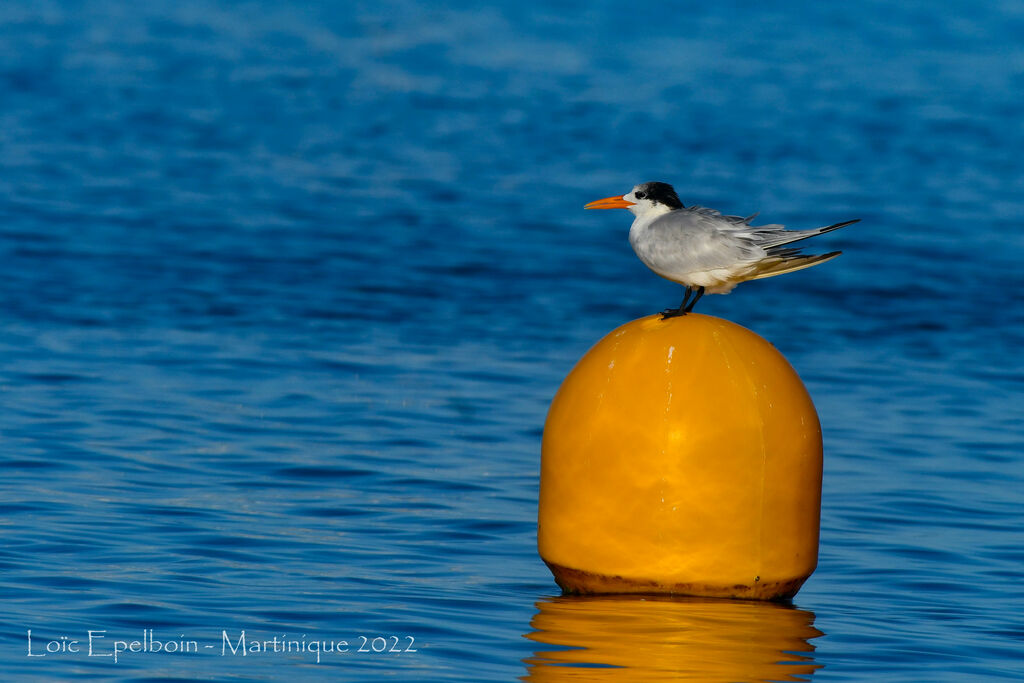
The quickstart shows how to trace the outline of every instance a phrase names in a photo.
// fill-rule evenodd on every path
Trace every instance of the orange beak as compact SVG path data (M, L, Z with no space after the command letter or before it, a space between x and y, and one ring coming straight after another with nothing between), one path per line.
M635 204L626 200L625 200L623 196L616 196L602 199L591 202L585 205L583 209L604 209L627 208Z

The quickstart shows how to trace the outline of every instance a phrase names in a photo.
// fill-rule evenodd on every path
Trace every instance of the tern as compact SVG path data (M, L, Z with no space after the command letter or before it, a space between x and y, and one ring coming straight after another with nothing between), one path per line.
M826 262L840 255L840 251L804 256L799 249L787 245L856 223L859 219L849 220L824 227L802 230L788 230L777 224L754 226L750 224L757 214L746 217L724 215L715 210L698 206L685 207L670 184L660 182L646 182L635 186L628 194L598 200L585 205L585 209L627 208L635 217L629 232L629 241L640 260L658 275L686 287L684 299L678 308L662 311L662 319L686 315L705 293L728 294L738 283L796 271Z

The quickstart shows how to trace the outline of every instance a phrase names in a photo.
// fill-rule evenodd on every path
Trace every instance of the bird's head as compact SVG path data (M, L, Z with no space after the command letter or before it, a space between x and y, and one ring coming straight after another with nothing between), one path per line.
M665 212L681 208L683 205L672 186L662 182L646 182L637 185L626 195L610 197L592 202L585 205L584 209L598 209L627 208L637 217L652 211Z

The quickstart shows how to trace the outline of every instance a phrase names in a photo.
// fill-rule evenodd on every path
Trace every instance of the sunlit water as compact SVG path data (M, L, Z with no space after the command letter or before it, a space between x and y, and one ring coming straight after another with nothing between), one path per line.
M976 681L1024 678L1024 472L1021 465L1024 216L1024 16L1018 3L922 3L621 5L609 3L401 3L23 2L0 4L0 350L3 611L0 665L5 679L142 681L216 676L246 680L696 680ZM742 286L729 297L705 297L699 310L741 323L775 343L800 373L816 402L826 438L820 566L791 605L562 597L534 551L539 444L547 404L576 359L609 329L678 302L679 288L650 274L628 249L626 212L582 212L583 203L655 179L675 183L683 200L805 228L859 216L862 223L822 238L819 247L846 253L822 268ZM196 653L113 652L115 641L147 640L197 643ZM299 651L233 653L244 629L250 642L297 642ZM45 652L46 643L85 642L95 630L95 653ZM312 653L328 642L348 652Z

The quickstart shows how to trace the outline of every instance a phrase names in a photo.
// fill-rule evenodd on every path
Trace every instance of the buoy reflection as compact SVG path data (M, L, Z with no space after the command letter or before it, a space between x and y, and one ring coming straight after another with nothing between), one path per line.
M804 681L823 665L814 662L811 640L824 634L813 626L814 613L783 604L749 601L648 597L605 596L593 597L563 596L536 602L538 611L530 623L534 630L524 636L542 646L526 662L526 681L692 681L731 683L741 681Z

